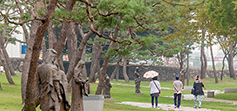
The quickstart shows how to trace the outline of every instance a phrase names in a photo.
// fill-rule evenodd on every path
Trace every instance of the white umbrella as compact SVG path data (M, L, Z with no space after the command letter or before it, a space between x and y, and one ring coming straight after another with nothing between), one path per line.
M143 77L148 78L152 78L158 76L159 73L155 71L151 70L152 71L147 71L143 76Z

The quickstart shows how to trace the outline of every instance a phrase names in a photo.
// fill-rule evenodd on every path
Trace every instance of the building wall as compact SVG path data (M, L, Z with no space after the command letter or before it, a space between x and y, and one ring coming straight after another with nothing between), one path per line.
M15 42L17 43L15 44L8 43L6 49L8 53L9 57L14 58L24 58L24 55L21 54L21 50L22 46L20 45L23 45L19 42ZM15 29L18 30L21 32L22 32L21 34L17 34L13 33L12 36L13 37L21 41L23 41L23 33L22 29L23 28L19 27Z

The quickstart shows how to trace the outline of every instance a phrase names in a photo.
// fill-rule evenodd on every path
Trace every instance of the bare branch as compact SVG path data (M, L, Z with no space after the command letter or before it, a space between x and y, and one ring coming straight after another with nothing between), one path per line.
M6 17L8 16L4 14L0 11L1 16L8 22L16 25L23 25L25 23L35 20L45 21L47 19L43 18L38 18L38 17L27 19L29 20L25 20L18 22L10 21L8 17Z
M17 24L8 35L7 40L4 47L6 48L7 47L10 35L14 32L17 27Z
M205 1L206 0L202 0L204 1L198 4L190 4L184 5L186 4L180 4L169 2L165 0L163 0L164 2L172 5L185 6L183 7L192 6L196 6L204 3Z

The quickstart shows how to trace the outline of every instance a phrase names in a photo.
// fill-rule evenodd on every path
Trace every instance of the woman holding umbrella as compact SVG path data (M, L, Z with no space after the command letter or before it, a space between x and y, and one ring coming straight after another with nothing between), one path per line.
M154 108L154 97L155 99L155 106L156 104L155 108L157 108L158 104L158 99L159 95L161 92L161 87L159 81L157 81L158 73L159 72L153 71L147 71L143 76L143 77L148 78L152 78L152 82L151 80L149 87L151 88L150 92L151 100L152 108Z
M159 95L161 92L161 87L159 81L157 81L157 76L153 77L151 82L150 83L149 87L151 88L150 92L151 100L152 108L154 108L154 97L155 99L155 108L157 108L158 104L158 99Z

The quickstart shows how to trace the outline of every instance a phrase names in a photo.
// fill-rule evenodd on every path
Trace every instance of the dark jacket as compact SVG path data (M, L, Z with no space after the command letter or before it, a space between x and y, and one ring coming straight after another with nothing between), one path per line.
M195 93L194 95L204 95L204 93L202 87L204 87L203 83L200 81L195 81L193 85L193 86Z

